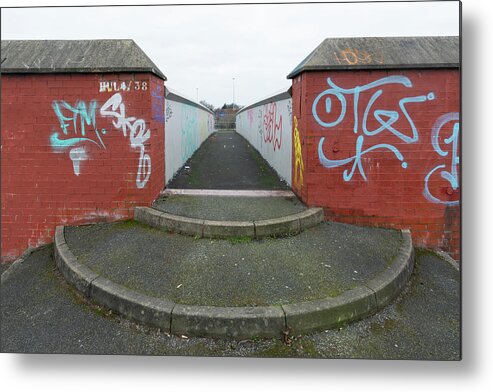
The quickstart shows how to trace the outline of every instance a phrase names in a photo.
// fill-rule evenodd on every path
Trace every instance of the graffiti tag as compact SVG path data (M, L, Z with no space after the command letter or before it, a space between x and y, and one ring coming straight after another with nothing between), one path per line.
M301 188L303 184L303 177L304 165L302 157L301 141L298 129L298 121L295 115L293 119L294 127L293 134L295 159L294 174L293 184L298 188Z
M425 95L402 97L398 102L400 112L396 110L386 110L375 108L377 99L383 94L383 89L378 89L372 94L363 112L363 117L359 119L359 98L361 93L372 89L391 84L399 84L409 88L413 87L410 79L404 76L388 76L362 86L346 89L339 87L328 77L327 82L330 88L319 94L314 101L312 107L312 113L317 123L324 128L332 128L339 124L346 118L347 104L346 96L352 96L353 100L352 118L354 123L353 132L358 135L356 140L355 155L342 159L330 159L325 156L323 149L325 137L321 137L318 147L318 155L320 163L327 168L332 168L352 164L351 169L343 172L343 181L351 181L357 168L364 181L368 180L361 160L365 155L375 150L388 150L400 161L403 168L407 168L407 163L399 149L390 143L382 143L373 145L368 148L364 148L365 140L386 130L405 143L416 143L419 139L419 133L406 107L408 104L419 103L435 99L435 94L431 92ZM340 114L336 120L330 122L322 121L318 103L325 98L325 105L321 105L325 109L324 114L332 114L333 99L341 105ZM408 125L408 129L397 129L394 124L400 119L402 113ZM379 125L376 129L368 129L368 119L370 112Z
M253 127L252 126L252 124L254 120L253 110L251 109L250 108L247 112L247 117L249 124L249 128Z
M211 134L214 130L214 115L210 114L208 116L208 125L207 123L208 130L208 134Z
M125 138L127 135L127 131L129 131L130 144L132 148L140 149L140 154L138 168L136 178L136 185L139 189L145 186L151 174L151 158L145 151L144 143L149 139L151 134L150 129L146 129L146 124L144 120L126 116L124 103L120 93L116 93L109 99L103 105L100 110L100 114L104 117L112 117L113 126L117 129L121 129Z
M383 60L381 56L376 54L371 54L365 51L351 48L347 48L333 53L335 58L339 64L355 65L360 64L368 64L375 63L382 64Z
M165 120L166 124L171 118L173 113L172 107L169 101L165 101Z
M107 129L98 129L96 123L97 102L93 100L87 105L84 101L79 101L73 106L64 101L53 101L52 106L60 124L60 132L54 132L50 137L50 144L55 151L64 151L70 147L69 156L72 161L74 175L79 176L81 172L81 162L88 159L85 143L95 144L102 149L106 149L103 139ZM150 130L146 128L145 120L132 117L126 117L124 104L120 93L116 93L102 106L99 113L103 117L111 117L113 125L116 129L121 129L125 138L129 132L131 147L140 150L139 164L136 179L137 188L144 188L151 174L151 160L149 155L145 153L144 143L150 138Z
M265 143L272 143L274 151L281 147L282 139L282 115L280 115L278 120L277 111L277 106L275 102L266 105L266 113L263 119L263 137Z
M260 144L262 148L263 142L263 134L264 132L262 122L263 114L262 109L260 109L257 114L258 122L257 131L261 137L260 138Z
M152 91L151 95L152 99L152 103L151 107L152 111L152 119L161 123L164 123L165 119L164 109L163 107L164 95L163 93L160 85L158 85L155 90Z
M459 181L457 167L459 164L458 148L460 127L459 120L459 113L455 112L450 112L439 117L432 128L431 137L431 143L436 153L442 157L448 157L450 152L450 171L446 171L447 165L443 164L438 165L431 170L425 178L425 182L423 194L429 201L449 205L458 205L460 201L445 201L436 196L434 196L429 188L429 181L435 173L438 174L449 183L451 189L455 191L459 186ZM443 146L440 142L442 131L448 123L452 123L452 134L449 138L442 137L443 141ZM450 151L447 151L441 147L447 148L447 146L451 146Z
M55 151L62 152L70 147L69 156L72 161L74 173L77 177L80 173L81 162L87 159L84 147L79 145L86 143L91 143L96 145L100 148L105 149L105 145L102 139L102 135L106 133L105 129L98 130L96 123L96 116L97 102L93 100L88 105L82 101L77 101L74 106L64 101L53 101L52 106L59 122L61 132L53 132L50 138L50 144Z
M182 109L181 136L181 148L182 160L185 161L189 158L198 147L197 132L197 110L189 105L184 105Z

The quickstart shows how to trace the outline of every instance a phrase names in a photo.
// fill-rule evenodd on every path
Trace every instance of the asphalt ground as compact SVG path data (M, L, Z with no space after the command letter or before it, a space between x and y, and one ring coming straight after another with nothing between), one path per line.
M153 207L158 210L173 214L200 219L216 220L247 221L276 218L294 214L301 212L307 209L305 205L299 201L296 197L246 197L224 196L195 196L173 195L171 196L162 196L154 202Z
M199 238L170 233L132 221L120 223L109 223L65 228L65 236L67 245L80 262L99 274L114 282L146 295L168 299L178 304L220 306L258 306L286 304L337 296L344 291L360 286L384 270L394 261L402 242L401 233L395 230L376 228L368 228L332 222L327 222L306 230L295 236L274 239L254 240L239 237L227 240Z
M375 315L340 328L310 335L292 337L290 344L286 344L277 339L242 340L192 338L172 336L133 323L89 302L67 284L55 266L52 245L38 249L2 277L1 292L1 330L0 343L2 352L33 353L112 354L200 356L332 358L401 359L455 360L461 359L460 326L460 291L459 272L437 255L426 251L417 251L416 267L408 286L397 300Z
M177 173L167 186L168 188L183 189L217 189L240 190L290 190L289 186L279 178L277 174L257 151L240 135L233 131L217 131L209 137Z

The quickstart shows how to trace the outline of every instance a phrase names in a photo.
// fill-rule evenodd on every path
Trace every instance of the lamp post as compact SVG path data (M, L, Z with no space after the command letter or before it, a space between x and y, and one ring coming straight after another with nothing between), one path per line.
M235 79L233 76L232 80L233 78L233 108L234 110L235 95Z

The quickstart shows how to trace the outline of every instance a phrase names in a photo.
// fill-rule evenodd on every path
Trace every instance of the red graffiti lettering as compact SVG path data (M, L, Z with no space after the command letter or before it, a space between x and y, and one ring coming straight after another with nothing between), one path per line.
M275 102L267 105L267 109L263 120L263 132L264 142L273 144L274 151L281 147L282 139L282 115L279 115L279 121L277 115L277 106Z

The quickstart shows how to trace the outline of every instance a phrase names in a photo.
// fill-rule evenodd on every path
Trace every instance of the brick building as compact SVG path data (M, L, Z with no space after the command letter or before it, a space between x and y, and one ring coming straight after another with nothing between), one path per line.
M134 205L149 205L164 187L164 86L165 76L133 40L92 40L88 41L1 41L2 64L1 69L1 127L2 161L1 167L2 261L16 259L27 247L33 247L52 241L55 226L100 221L108 221L132 218Z
M388 37L384 38L348 38L326 39L288 75L292 82L293 116L293 189L307 205L324 207L326 219L350 223L411 229L415 244L449 251L457 259L460 254L460 101L459 37Z

